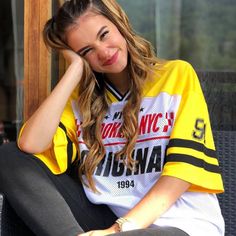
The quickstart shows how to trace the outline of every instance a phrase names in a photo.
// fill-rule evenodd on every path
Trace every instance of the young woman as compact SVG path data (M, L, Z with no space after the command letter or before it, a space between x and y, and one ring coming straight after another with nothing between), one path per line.
M162 61L156 58L149 43L134 33L124 12L114 0L71 0L64 3L55 16L46 23L44 30L44 39L47 45L63 54L69 65L64 75L50 95L22 128L18 141L19 150L14 144L4 145L1 151L0 166L0 184L10 203L20 216L37 235L92 235L96 236L116 233L120 235L188 235L192 236L207 235L224 236L224 223L215 193L223 192L223 186L215 151L207 108L197 77L192 67L184 61Z

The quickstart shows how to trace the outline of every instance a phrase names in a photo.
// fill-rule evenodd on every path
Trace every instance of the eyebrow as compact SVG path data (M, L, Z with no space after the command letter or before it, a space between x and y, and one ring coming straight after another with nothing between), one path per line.
M106 26L102 26L104 27L101 27L96 36L96 40L97 39L104 29L108 27ZM82 54L80 53L82 52L86 49L90 47L88 46L86 46L82 48L77 51L78 54Z

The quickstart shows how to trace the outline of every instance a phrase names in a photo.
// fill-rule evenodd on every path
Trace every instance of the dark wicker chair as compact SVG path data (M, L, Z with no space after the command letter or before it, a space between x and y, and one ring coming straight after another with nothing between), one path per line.
M8 203L6 199L3 195L0 194L0 235L3 236L32 236L34 235L27 227L24 223L17 215L15 212Z
M226 226L226 231L225 236L232 236L236 235L236 183L235 185L236 177L236 128L236 72L198 72L198 74L208 106L214 136L217 153L219 160L224 182L225 189L225 193L217 195L219 199Z
M234 236L236 233L236 199L235 195L236 191L236 176L235 172L236 168L236 131L215 131L214 133L216 146L223 177L225 189L225 191L223 194L219 194L218 197L221 207L223 216L224 216L226 227L226 231L225 236Z
M235 100L236 88L236 73L218 72L198 72L208 105L211 118L217 152L223 176L225 188L225 193L218 196L222 210L222 213L225 219L226 227L226 232L225 236L234 236L236 231L236 199L235 195L236 191L236 148L236 104ZM32 236L34 235L25 225L10 206L4 196L0 194L0 236Z

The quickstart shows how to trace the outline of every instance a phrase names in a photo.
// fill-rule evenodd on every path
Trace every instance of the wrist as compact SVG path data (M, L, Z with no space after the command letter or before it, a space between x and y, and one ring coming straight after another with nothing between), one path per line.
M108 229L108 233L111 234L117 233L120 232L119 226L116 222Z
M70 65L69 63L67 70L72 71L74 73L82 75L83 71L83 62L74 61L74 63L73 61Z
M116 222L117 232L122 232L138 229L140 228L135 222L129 219L122 217L121 217L117 219Z
M72 82L71 85L75 84L76 86L81 79L83 72L83 67L78 65L78 63L73 63L71 64L70 64L66 70L64 75L63 78L64 80L68 81L68 80Z

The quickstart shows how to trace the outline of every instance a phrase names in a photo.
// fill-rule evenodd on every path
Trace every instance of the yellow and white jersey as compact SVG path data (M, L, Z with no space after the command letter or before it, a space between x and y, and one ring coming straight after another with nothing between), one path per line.
M116 160L115 155L124 146L125 141L119 131L123 120L123 110L130 92L122 96L111 84L106 84L107 95L111 102L103 122L101 133L106 152L105 157L97 167L93 175L96 188L100 193L95 193L85 186L84 187L87 196L90 201L97 204L107 204L118 217L122 216L141 200L144 196L162 175L171 176L190 182L191 186L169 210L151 225L174 226L186 231L190 236L209 235L220 236L224 235L224 222L215 193L220 193L224 191L212 134L207 107L197 76L191 65L183 61L177 60L168 62L156 73L155 77L145 82L139 116L139 133L133 153L133 157L137 164L134 170L127 169L120 160ZM54 138L54 147L46 152L36 155L45 162L52 171L57 174L66 171L68 155L74 160L78 149L81 158L85 158L88 151L83 139L83 133L80 127L82 122L75 92L69 101L61 119L64 129L59 127ZM68 152L69 140L72 140L70 155Z

